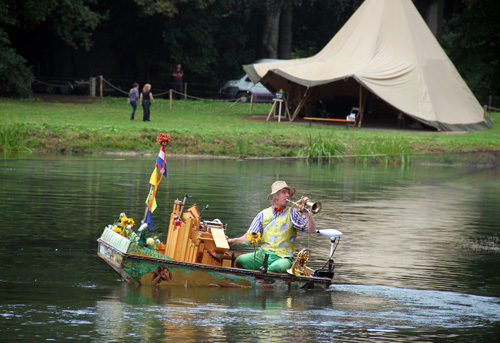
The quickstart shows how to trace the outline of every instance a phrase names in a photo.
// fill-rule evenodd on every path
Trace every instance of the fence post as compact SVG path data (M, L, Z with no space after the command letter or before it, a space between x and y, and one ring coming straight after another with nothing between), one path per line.
M100 97L102 103L103 101L103 78L101 74L100 76Z
M89 96L91 97L95 97L96 95L96 78L94 77L90 77L89 82Z
M250 98L250 115L252 115L253 111L253 95L251 95Z
M187 100L187 83L188 82L184 83L184 100Z
M172 110L172 89L169 89L169 100L170 106L169 104L169 109Z

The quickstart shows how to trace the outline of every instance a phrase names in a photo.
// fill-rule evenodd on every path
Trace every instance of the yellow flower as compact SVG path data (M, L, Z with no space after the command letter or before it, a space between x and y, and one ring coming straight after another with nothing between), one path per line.
M133 226L135 225L135 221L131 218L129 218L125 216L121 216L120 219L121 223L121 227L125 227L125 225L130 224L128 225Z
M249 239L251 243L255 243L261 240L261 236L260 232L248 232L246 236L247 236L248 240Z
M117 232L117 233L121 234L122 231L120 227L116 226L114 228L113 226L113 231Z

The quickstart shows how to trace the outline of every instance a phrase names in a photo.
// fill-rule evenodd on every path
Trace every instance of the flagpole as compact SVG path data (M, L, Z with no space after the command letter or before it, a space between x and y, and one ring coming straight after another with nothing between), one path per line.
M153 226L152 213L156 207L155 202L156 192L157 188L163 177L167 175L165 150L165 146L169 144L170 140L170 136L168 134L164 134L160 133L157 138L157 141L160 146L160 148L153 172L150 178L150 183L151 185L146 205L144 216L141 225L139 229L139 245L144 247L145 240L145 236L142 234L146 227L150 230ZM158 166L160 166L160 176L158 176Z

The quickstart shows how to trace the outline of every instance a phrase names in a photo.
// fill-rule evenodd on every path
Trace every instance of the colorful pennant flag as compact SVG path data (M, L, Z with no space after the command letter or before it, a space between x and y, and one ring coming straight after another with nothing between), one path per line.
M151 213L153 213L157 207L155 195L156 195L156 186L154 189L152 186L149 194L147 198L145 203L148 205L148 208Z
M160 169L160 173L164 175L165 176L167 176L167 169L165 151L164 146L161 146L160 149L159 154L157 158L156 162Z
M148 230L150 230L154 225L152 215L148 208L146 211L146 215L144 221L144 222L148 224Z
M157 169L155 168L151 175L149 183L154 186L157 187L160 181L158 177Z

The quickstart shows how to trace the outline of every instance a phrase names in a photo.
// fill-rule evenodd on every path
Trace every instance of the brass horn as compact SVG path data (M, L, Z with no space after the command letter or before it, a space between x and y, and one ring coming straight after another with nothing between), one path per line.
M289 274L294 275L306 275L306 265L309 259L310 255L310 250L308 249L302 249L297 255L295 260L290 268L286 270Z
M320 212L322 208L322 206L321 202L317 201L318 202L313 202L309 201L305 203L301 200L298 201L300 202L294 202L290 200L286 200L289 202L295 205L296 205L300 212L304 212L307 211L313 214L316 214Z

